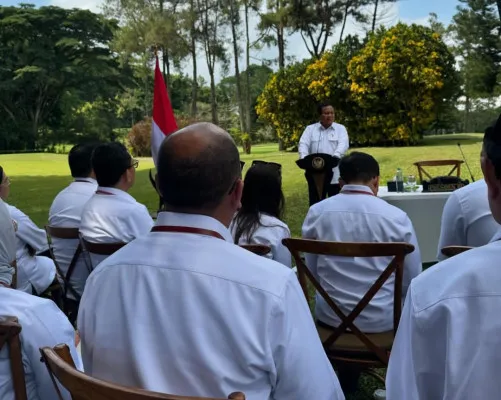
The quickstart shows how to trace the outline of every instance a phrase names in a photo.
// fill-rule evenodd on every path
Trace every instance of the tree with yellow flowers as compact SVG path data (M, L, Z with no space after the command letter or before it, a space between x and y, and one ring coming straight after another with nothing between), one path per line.
M412 144L417 141L443 106L445 101L455 101L459 90L458 75L454 68L455 60L439 34L424 26L399 24L388 30L382 29L372 36L364 48L348 63L351 96L364 112L363 123L369 136L367 142L376 143Z

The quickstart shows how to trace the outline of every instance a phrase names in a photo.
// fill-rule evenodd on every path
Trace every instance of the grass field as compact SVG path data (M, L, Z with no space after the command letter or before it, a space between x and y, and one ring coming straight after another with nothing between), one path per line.
M35 154L0 155L0 164L11 178L11 196L8 203L16 206L25 212L42 228L46 222L50 205L55 195L71 181L66 155L41 153ZM400 148L361 148L356 150L372 154L380 163L382 185L393 176L397 167L403 168L404 175L417 174L416 168L412 165L415 161L437 159L461 159L457 143L461 143L468 162L476 179L481 178L479 158L481 147L482 135L474 134L452 135L426 138L419 146ZM303 173L295 164L298 157L296 153L278 153L276 144L253 146L251 155L241 155L246 164L245 169L249 167L253 159L257 159L282 163L283 187L286 200L286 214L285 219L291 229L293 235L300 235L302 223L308 209L307 185ZM158 199L148 179L148 170L154 166L151 158L141 158L139 166L136 181L131 193L138 201L144 204L152 211L157 209ZM372 399L372 392L382 385L370 377L363 375L360 382L360 390L355 395L347 396L347 400L365 400ZM470 179L467 168L463 167L462 178ZM437 169L437 175L449 172L447 168L442 170Z

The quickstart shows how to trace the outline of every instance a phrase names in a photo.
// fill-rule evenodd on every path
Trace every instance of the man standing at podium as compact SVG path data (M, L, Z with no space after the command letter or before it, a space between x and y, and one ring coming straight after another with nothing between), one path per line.
M324 193L330 197L340 193L339 176L339 170L338 166L340 158L345 154L349 147L349 138L345 126L334 122L335 116L334 109L332 105L328 103L321 103L318 107L318 111L320 118L319 122L306 127L300 139L299 146L299 155L301 159L311 154L320 153L328 154L332 156L336 159L332 172L328 172L324 182L330 182ZM308 182L310 206L318 202L323 199L318 196L312 174L306 170L305 175Z

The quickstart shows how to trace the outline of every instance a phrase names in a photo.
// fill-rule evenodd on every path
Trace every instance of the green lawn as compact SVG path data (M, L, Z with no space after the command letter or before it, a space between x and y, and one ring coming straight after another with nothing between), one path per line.
M67 164L67 155L39 153L34 154L0 155L0 164L11 178L11 196L8 202L24 211L41 227L46 223L50 205L55 195L71 181ZM415 161L434 159L461 159L457 143L461 143L468 162L476 179L481 178L479 156L481 148L482 134L466 134L464 135L451 135L426 138L419 146L400 148L362 148L357 150L371 153L380 163L382 185L393 176L397 167L403 168L404 175L416 174L416 168L412 165ZM242 155L242 159L246 162L245 169L249 167L253 159L258 159L282 163L283 185L286 201L286 221L291 229L293 235L300 235L301 225L308 208L307 186L303 173L296 165L297 153L279 153L277 144L254 145L251 155ZM134 197L153 211L157 209L158 199L148 179L148 170L154 166L151 158L141 158L136 179L136 183L131 192ZM360 392L348 398L352 400L371 399L373 391L378 387L378 383L370 377L362 376ZM467 168L463 167L462 178L469 179ZM438 170L437 174L446 174L448 169Z

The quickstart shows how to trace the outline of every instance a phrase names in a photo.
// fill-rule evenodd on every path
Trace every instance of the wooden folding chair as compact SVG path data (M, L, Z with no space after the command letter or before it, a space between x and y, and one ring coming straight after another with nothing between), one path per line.
M83 250L80 242L79 241L79 232L78 228L71 228L57 227L46 225L45 227L50 253L56 267L57 272L63 281L64 285L62 292L63 311L67 316L72 324L75 323L78 311L79 302L81 297L71 284L70 281L78 261L82 254ZM78 244L67 271L65 275L62 271L55 255L52 243L52 238L78 240ZM71 293L74 299L68 298L68 293ZM90 272L89 264L87 266Z
M446 246L441 249L441 253L445 256L449 258L462 253L466 251L470 250L474 247L466 246Z
M426 161L419 161L414 163L418 170L418 174L419 176L420 182L423 182L423 174L429 179L434 178L422 167L450 166L451 164L453 167L447 175L448 176L452 176L453 173L456 172L456 176L459 178L461 174L461 164L465 162L461 160L430 160Z
M9 356L15 400L27 400L27 396L25 378L25 374L22 360L21 343L19 335L22 329L16 317L9 316L0 318L0 351L7 343L9 354Z
M246 245L241 245L239 246L257 255L263 256L269 254L271 251L271 247L266 245L254 244L250 244Z
M14 260L11 264L11 265L14 269L14 272L12 278L11 284L11 288L16 289L17 289L17 262L15 261Z
M179 396L159 393L123 386L94 378L87 375L77 370L74 363L67 345L59 345L53 348L47 347L40 349L42 360L46 365L60 400L63 400L58 386L55 379L56 379L70 392L73 400L146 400L150 399L175 400L223 400L220 399ZM241 400L245 400L245 395L240 392L235 392L229 395L228 399Z
M289 249L296 262L300 284L308 301L310 300L310 293L308 289L308 280L342 322L338 327L328 327L324 324L317 324L317 328L328 358L334 363L354 366L372 374L371 368L386 367L389 361L389 354L398 325L401 314L402 304L402 284L404 260L406 255L414 251L414 246L407 243L363 243L329 242L301 239L283 239L282 243ZM328 256L353 257L392 257L391 262L361 299L349 315L345 315L312 274L301 257L301 253L308 253ZM393 273L395 274L394 285L393 330L389 332L371 334L362 332L353 322L360 314Z
M83 250L89 254L89 261L92 270L96 267L92 263L91 254L110 256L127 244L123 242L105 243L97 243L91 242L83 238L83 236L79 235L79 239Z

